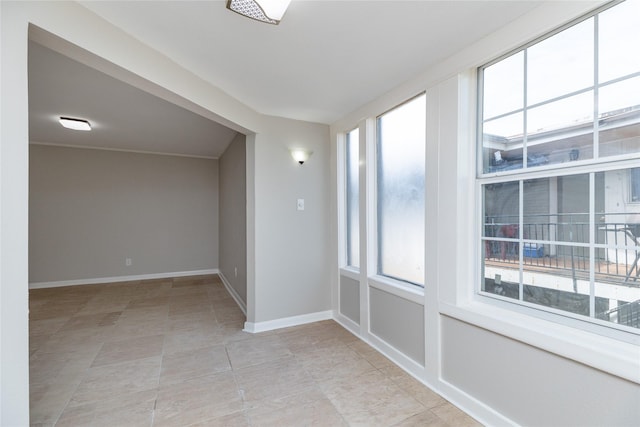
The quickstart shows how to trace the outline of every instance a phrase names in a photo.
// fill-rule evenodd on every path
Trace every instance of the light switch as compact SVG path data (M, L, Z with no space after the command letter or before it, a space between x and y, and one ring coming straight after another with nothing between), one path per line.
M305 203L304 199L297 199L297 210L299 211L303 211L305 208Z

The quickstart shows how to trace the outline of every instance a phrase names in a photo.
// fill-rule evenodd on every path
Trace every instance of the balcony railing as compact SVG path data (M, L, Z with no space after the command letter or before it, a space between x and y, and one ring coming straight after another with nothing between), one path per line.
M603 285L615 290L604 292L600 287L596 292L596 317L640 329L640 224L625 221L633 214L607 213L597 214L594 226L594 246L590 244L590 232L589 214L581 213L571 214L525 215L520 226L518 216L507 215L487 217L484 227L484 238L485 268L491 267L501 269L519 269L521 258L524 272L531 275L552 275L559 278L553 286L524 284L525 289L532 290L537 287L560 290L559 282L573 283L573 295L578 298L585 290L579 291L579 282L589 282L591 277L591 264L590 259L591 247L594 247L594 280L598 286ZM571 296L565 291L559 301L566 301L558 306L564 310L575 311L570 308ZM547 305L548 301L543 298L538 302L534 293L529 298L530 302Z
M519 241L520 233L517 215L488 216L484 226L485 246L485 259L496 263L519 264L519 252L523 250L523 264L527 268L558 270L555 274L568 274L581 279L589 280L590 266L590 226L587 213L574 213L570 214L543 214L527 215L523 216L522 233L523 242ZM621 221L623 215L628 216L629 214L606 213L596 215L594 235L596 243L594 265L595 273L602 282L638 282L639 275L637 266L640 256L640 225Z

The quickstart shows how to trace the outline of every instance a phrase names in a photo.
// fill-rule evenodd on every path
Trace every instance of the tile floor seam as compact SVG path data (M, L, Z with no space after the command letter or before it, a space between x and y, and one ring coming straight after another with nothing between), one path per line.
M76 392L82 380L80 379L75 386L69 396L64 406L59 413L52 425L53 427L57 424L65 410L68 408L72 398ZM103 342L93 358L86 368L84 369L83 374L78 377L82 378L90 368L97 355L101 349L104 343Z
M402 376L391 367L398 367L352 332L345 338L343 328L334 321L323 321L260 334L246 334L241 327L244 321L234 300L229 300L226 290L215 276L204 276L198 279L186 278L157 281L142 281L126 286L113 284L92 288L90 292L80 288L29 293L40 302L33 304L34 317L39 318L38 307L57 307L56 299L70 305L69 316L55 317L58 322L47 325L47 317L34 330L34 336L48 336L30 351L30 361L65 324L71 328L67 333L56 335L56 339L66 339L66 344L50 347L54 354L62 354L78 347L74 343L93 333L90 328L103 328L102 322L112 322L114 329L103 334L95 344L86 348L93 353L89 360L57 358L47 367L47 359L41 359L40 372L44 375L60 363L60 369L71 369L79 363L89 363L76 373L77 380L64 404L56 407L54 397L41 394L42 403L34 401L46 420L46 404L56 414L53 426L64 418L76 424L89 419L93 424L107 421L122 410L143 418L148 426L180 422L189 425L231 422L235 425L250 426L277 423L276 419L301 420L298 424L310 425L323 419L325 425L358 425L360 419L378 420L370 424L387 427L431 420L438 425L478 425L472 419L423 384L414 385L409 374L401 370ZM133 363L150 357L139 359L135 349L119 363L132 363L130 369L143 365L155 375L137 391L126 388L128 379L105 386L110 399L106 409L96 397L100 393L82 397L77 395L91 368L107 344L162 335L160 352L149 358L159 358L156 362L139 365ZM172 388L197 383L216 400L218 395L239 405L237 410L208 400L187 400L173 407ZM374 402L350 402L349 390L368 373L366 380L390 396L391 400L382 397ZM183 362L206 366L174 371L169 382L162 384L163 368L171 369L171 355L187 355ZM96 300L108 304L110 294L119 301L127 300L126 308L101 314ZM284 372L273 385L257 366L268 363ZM116 325L135 324L146 322L157 327L139 330L115 329ZM258 352L257 363L242 366L248 359L241 352L254 349ZM179 328L170 333L184 336L172 343L174 351L169 353L168 340L172 323ZM336 380L344 384L337 395L330 395L328 385ZM206 351L220 345L228 369L219 370L221 353ZM255 387L249 400L244 388ZM83 319L97 324L83 327ZM365 397L372 392L360 385ZM439 396L442 402L430 407L426 403L438 401ZM255 375L263 376L258 382L249 378ZM205 379L228 375L212 382ZM413 387L425 386L425 394L418 390ZM226 391L214 385L228 384ZM73 333L78 330L86 331L73 338ZM94 368L113 367L117 362ZM232 348L242 356L238 358L232 354ZM199 411L199 415L186 414L192 410ZM118 318L112 320L114 312L119 312ZM74 398L79 405L70 407ZM201 331L189 337L189 331ZM159 405L161 388L164 394ZM181 324L174 323L184 316ZM48 326L57 331L49 333ZM153 396L153 405L147 397Z

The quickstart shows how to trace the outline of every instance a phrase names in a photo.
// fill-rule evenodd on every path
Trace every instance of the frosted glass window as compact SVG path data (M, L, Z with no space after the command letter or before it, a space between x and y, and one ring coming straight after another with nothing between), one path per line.
M424 284L424 251L425 243L424 234L425 204L425 150L426 100L425 95L421 95L380 116L377 120L377 177L378 237L378 273L387 276L419 285Z
M359 129L356 128L347 134L346 141L346 211L347 265L358 268L360 255L359 246L360 242L359 235Z

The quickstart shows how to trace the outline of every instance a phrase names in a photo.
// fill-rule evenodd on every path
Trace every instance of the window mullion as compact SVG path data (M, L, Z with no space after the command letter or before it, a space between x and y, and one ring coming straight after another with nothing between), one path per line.
M523 243L524 229L524 214L523 210L524 204L524 181L520 179L519 184L519 201L518 234L519 274L519 300L524 302L524 261L523 257L524 247Z
M527 121L528 115L528 100L527 96L528 88L528 49L525 49L523 56L524 66L523 70L524 74L523 81L523 165L523 169L527 169L528 163L527 159L528 149L527 143L528 139Z
M594 72L594 116L593 139L593 159L599 159L599 65L598 67L599 61L599 18L597 14L594 17Z
M590 288L589 293L589 316L595 319L595 245L595 173L590 173L589 176L589 252L589 284Z

